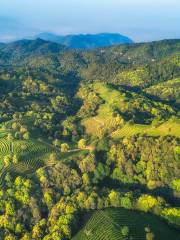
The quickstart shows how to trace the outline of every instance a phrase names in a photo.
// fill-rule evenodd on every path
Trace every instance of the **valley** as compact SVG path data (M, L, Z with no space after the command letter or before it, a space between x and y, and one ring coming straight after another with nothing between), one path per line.
M92 240L109 239L116 240L138 239L151 240L180 239L179 233L180 225L180 189L179 104L180 88L179 84L180 70L180 40L167 40L145 43L136 43L118 45L88 50L75 50L57 43L39 39L34 40L22 40L0 46L0 205L0 239L11 240L29 240L34 239L41 240Z

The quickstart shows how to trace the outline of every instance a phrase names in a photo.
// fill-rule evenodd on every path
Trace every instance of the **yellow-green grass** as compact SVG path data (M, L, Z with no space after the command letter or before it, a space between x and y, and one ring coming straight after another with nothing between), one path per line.
M105 102L104 104L100 105L100 106L95 117L88 118L83 120L82 123L85 126L87 134L91 134L95 133L95 136L99 130L99 129L107 127L113 125L111 124L115 118L113 116L112 104L114 106L119 106L119 103L122 99L123 101L123 96L117 91L106 86L106 84L100 83L95 83L94 85L94 89L100 96Z
M162 135L160 136L172 135L178 137L180 136L180 125L178 122L168 121L156 127L152 125L136 124L131 124L126 123L123 127L119 127L113 131L112 130L115 125L116 118L113 116L113 112L112 107L116 107L120 109L124 104L124 97L122 93L117 90L112 89L103 83L94 83L94 89L100 96L104 101L104 103L100 105L96 116L88 118L82 120L82 125L84 125L87 134L97 136L101 135L101 132L111 130L110 136L115 139L127 136L131 136L137 134L146 134L152 136L157 136Z
M83 227L72 240L120 240L124 239L121 232L121 228L125 226L129 227L129 233L132 239L141 240L141 239L145 240L146 238L145 227L149 227L154 234L156 239L163 240L177 240L180 236L178 232L174 228L170 227L167 223L163 221L158 217L151 214L134 211L121 208L112 208L110 209L95 211L85 223Z
M123 137L129 137L138 134L146 134L149 136L165 136L170 135L178 137L180 137L180 124L170 121L168 121L156 127L151 125L147 125L137 124L131 125L127 124L121 128L118 129L111 134L111 137L115 139L117 139Z

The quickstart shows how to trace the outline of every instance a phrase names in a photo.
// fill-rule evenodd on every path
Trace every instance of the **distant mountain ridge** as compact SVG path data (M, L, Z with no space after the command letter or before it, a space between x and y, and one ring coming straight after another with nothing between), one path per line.
M0 48L4 47L5 45L5 43L1 43L0 41Z
M132 41L129 37L116 33L110 33L90 34L85 34L71 35L61 36L51 33L42 33L34 37L37 38L41 38L41 39L50 41L58 43L64 45L69 48L74 49L92 49L101 47L105 47L115 45L129 43L133 43L133 39Z
M52 42L43 40L38 38L39 39L33 40L21 40L6 44L2 44L2 47L0 44L0 48L2 56L3 56L10 59L12 58L20 59L26 57L26 56L31 57L33 56L34 57L42 55L54 54L64 50L66 49L66 47L60 44L59 44Z

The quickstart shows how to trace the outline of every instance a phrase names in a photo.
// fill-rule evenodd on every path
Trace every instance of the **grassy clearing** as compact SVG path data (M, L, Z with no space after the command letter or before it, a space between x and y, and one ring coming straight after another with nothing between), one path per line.
M175 229L171 228L168 224L161 220L157 217L151 214L149 214L133 211L128 210L120 208L113 208L94 212L84 226L73 239L74 240L123 240L121 229L124 226L128 226L130 235L135 239L139 240L143 239L144 240L146 239L144 227L150 227L151 231L154 233L155 237L154 239L175 240L179 239L178 233Z

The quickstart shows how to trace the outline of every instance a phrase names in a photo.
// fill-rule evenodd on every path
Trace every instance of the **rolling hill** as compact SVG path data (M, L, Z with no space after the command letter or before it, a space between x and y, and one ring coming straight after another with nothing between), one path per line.
M179 132L177 131L178 123L169 120L171 117L176 115L173 109L169 106L141 96L134 92L126 90L122 88L117 89L117 88L107 84L98 83L98 82L92 85L93 91L102 99L102 103L98 107L95 115L90 117L86 117L82 120L82 124L85 126L87 133L96 136L100 136L103 134L107 134L115 138L135 135L139 133L143 134L159 136L157 135L170 135L179 136ZM168 118L165 121L165 114L163 117L164 121L159 123L158 125L154 124L160 116L159 114L164 112ZM131 124L127 121L131 119ZM142 116L142 119L139 119L139 116ZM139 110L137 106L141 106ZM135 123L132 123L133 118Z
M58 43L39 39L34 40L23 40L3 45L0 49L0 203L0 239L25 240L36 239L40 240L59 239L67 240L94 239L102 240L149 239L161 240L170 239L179 239L178 232L180 224L180 183L179 112L180 40L167 40L155 42L135 44L131 43L89 50L77 49L71 49Z
M4 44L1 48L1 56L6 59L7 57L11 62L11 59L16 59L28 57L36 57L40 55L57 54L61 51L65 49L65 47L59 44L58 44L51 42L45 41L41 39L37 39L33 41L29 40L21 40L7 44Z

